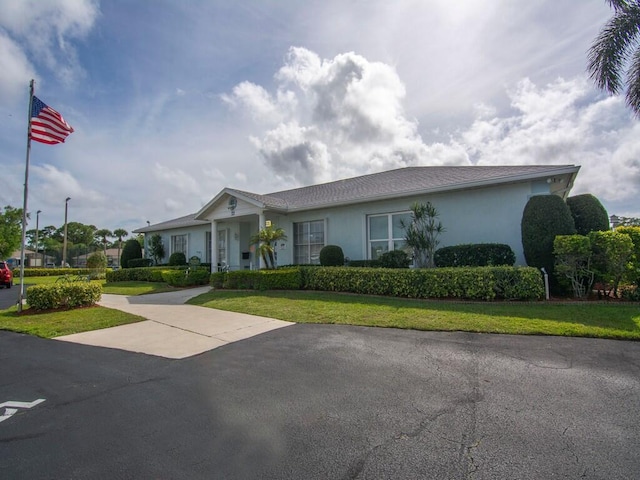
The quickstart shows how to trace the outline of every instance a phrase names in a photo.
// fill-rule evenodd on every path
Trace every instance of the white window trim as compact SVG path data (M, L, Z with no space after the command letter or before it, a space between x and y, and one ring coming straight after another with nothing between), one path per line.
M393 238L393 223L392 219L394 215L400 215L411 214L411 210L406 210L404 211L396 211L392 212L366 215L365 224L365 240L366 260L372 260L371 249L371 242L373 241L377 242L384 241L384 239L376 240L371 240L370 235L371 232L370 219L374 217L387 217L387 251L392 251L394 246L394 242L401 238Z

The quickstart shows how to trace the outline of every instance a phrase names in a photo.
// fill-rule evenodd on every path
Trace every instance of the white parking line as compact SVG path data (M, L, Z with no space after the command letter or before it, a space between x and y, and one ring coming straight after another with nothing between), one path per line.
M29 409L45 401L45 399L38 399L31 402L12 401L8 401L0 404L0 409L4 407L6 412L0 417L0 422L6 420L12 416L19 410L16 409L20 408Z

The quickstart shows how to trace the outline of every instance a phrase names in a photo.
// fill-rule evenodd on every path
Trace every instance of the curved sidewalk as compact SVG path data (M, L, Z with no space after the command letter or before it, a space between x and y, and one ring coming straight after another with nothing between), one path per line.
M135 296L127 296L103 294L99 305L141 316L148 320L136 323L87 332L57 337L56 340L125 350L175 359L184 358L202 353L224 345L276 329L292 325L293 323L262 317L184 304L188 299L210 291L210 286L172 292Z

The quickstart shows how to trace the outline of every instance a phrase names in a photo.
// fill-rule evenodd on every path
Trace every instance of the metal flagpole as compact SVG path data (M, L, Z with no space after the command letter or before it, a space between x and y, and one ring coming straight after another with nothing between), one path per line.
M34 80L32 79L30 83L30 93L28 115L28 129L27 140L26 163L25 172L24 195L23 205L22 226L21 252L20 261L20 284L18 304L18 313L22 312L23 302L25 298L24 291L24 274L25 252L26 233L27 221L28 189L28 182L31 140L31 116L34 92Z

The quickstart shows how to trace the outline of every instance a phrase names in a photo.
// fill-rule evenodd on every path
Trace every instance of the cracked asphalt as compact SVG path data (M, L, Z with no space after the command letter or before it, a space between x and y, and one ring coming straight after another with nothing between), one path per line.
M153 479L549 479L553 478L638 479L640 467L640 343L590 339L424 332L326 325L297 325L277 330L183 360L175 360L0 332L0 402L46 400L30 409L23 408L0 424L0 478Z

